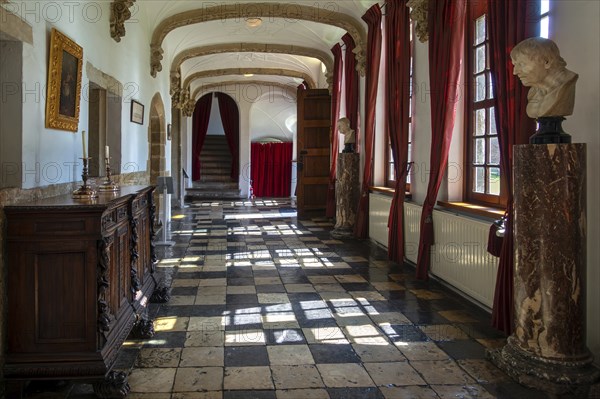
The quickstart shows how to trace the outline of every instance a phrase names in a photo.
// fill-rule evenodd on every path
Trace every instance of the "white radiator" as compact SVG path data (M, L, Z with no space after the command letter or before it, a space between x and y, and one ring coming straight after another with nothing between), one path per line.
M446 211L434 210L433 214L435 243L431 249L431 273L489 308L492 306L498 263L498 259L486 252L489 224L469 217L454 214ZM391 203L391 198L376 194L370 194L370 237L380 243L387 246L387 220ZM417 263L420 224L421 206L410 202L404 204L405 248L405 254L408 261Z
M392 199L392 197L388 195L383 195L375 193L371 193L369 199L369 237L380 244L386 247L388 246L388 221Z
M466 217L443 211L434 210L433 214L435 243L432 248L431 261L431 273L452 285L489 308L492 308L498 264L498 258L489 254L486 249L490 224Z

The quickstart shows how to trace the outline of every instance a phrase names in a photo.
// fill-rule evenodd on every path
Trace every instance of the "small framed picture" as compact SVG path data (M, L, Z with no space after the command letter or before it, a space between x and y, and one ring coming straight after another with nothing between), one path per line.
M167 124L167 140L171 140L171 134L172 126L171 124Z
M133 122L139 124L143 124L144 122L144 105L137 101L132 99L131 102L131 111L130 118L131 122Z

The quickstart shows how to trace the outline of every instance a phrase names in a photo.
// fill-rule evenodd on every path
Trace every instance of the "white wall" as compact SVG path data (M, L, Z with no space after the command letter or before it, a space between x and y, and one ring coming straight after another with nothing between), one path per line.
M573 136L573 142L587 143L588 159L587 228L588 232L587 249L587 342L598 363L600 362L600 292L597 288L600 284L600 226L600 213L597 205L600 201L600 152L600 50L598 44L600 33L600 2L593 0L551 1L550 22L550 38L556 42L569 68L580 75L577 86L575 110L563 125L564 129ZM422 204L426 196L430 170L431 115L430 106L428 64L428 43L415 42L415 62L414 71L416 103L413 120L415 124L415 136L413 140L413 158L415 163L412 185L413 202ZM461 163L462 138L458 136L453 139L450 156L448 178L456 177L456 162ZM437 198L443 200L457 200L463 183L459 180L443 185ZM457 124L462 126L463 112L459 107L457 114ZM456 128L455 135L460 134L461 128Z
M88 90L89 82L86 72L86 63L91 63L96 68L113 77L123 84L122 125L122 162L124 171L146 170L148 155L148 125L150 100L157 91L161 93L166 112L166 121L170 120L170 101L168 93L168 74L164 71L155 79L150 76L149 57L149 40L138 23L126 24L127 34L118 44L111 38L109 28L110 2L60 2L21 2L4 5L7 9L19 16L33 27L33 45L23 44L23 85L24 91L23 114L23 160L25 168L23 188L29 188L81 180L81 163L79 159L82 155L81 130L88 130ZM83 47L82 86L78 134L66 131L45 128L45 108L50 32L53 26ZM144 125L130 123L130 99L136 99L145 105ZM60 173L55 173L59 166Z

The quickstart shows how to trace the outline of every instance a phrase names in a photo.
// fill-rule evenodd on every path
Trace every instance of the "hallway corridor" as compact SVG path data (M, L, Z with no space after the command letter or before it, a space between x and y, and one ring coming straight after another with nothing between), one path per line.
M150 313L155 319L156 334L152 339L126 342L115 368L130 372L131 399L230 399L275 398L279 399L460 398L545 398L542 394L522 388L485 360L485 349L503 344L503 336L489 327L489 315L435 282L415 281L413 268L388 262L385 251L365 241L337 241L330 238L331 223L316 220L298 221L289 200L259 200L252 202L198 202L183 210L173 210L172 239L178 243L172 248L157 247L160 258L158 269L172 286L172 300L166 305L151 305ZM90 385L77 385L64 395L70 398L93 398Z

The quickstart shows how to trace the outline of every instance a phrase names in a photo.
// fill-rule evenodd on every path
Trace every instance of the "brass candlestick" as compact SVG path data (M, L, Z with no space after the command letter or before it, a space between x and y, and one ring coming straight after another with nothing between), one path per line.
M88 176L88 164L91 157L82 157L83 165L82 175L83 185L72 193L72 198L77 199L89 199L98 197L97 193L92 187L87 184Z
M101 184L98 188L99 191L104 192L112 192L119 191L120 189L119 185L112 181L110 165L109 164L110 159L108 156L106 159L105 157L106 171L106 178L105 182Z

